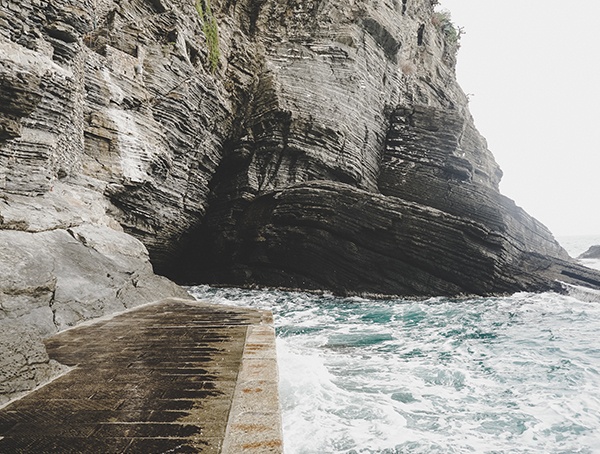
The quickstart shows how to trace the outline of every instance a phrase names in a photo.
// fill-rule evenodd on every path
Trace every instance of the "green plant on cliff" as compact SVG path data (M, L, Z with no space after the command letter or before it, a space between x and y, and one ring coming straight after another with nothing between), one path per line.
M458 45L461 35L465 33L462 27L458 27L452 22L451 17L451 13L445 9L441 11L436 11L433 16L432 21L437 28L442 32L445 38L447 43L454 45Z
M209 63L212 73L216 70L218 66L220 54L218 32L218 26L211 9L210 0L196 0L195 5L199 16L203 23L203 30L207 43L209 55Z

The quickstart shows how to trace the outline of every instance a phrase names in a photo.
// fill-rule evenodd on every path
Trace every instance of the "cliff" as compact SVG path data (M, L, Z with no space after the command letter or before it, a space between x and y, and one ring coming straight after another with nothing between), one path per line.
M153 271L180 282L262 285L408 295L490 294L555 288L555 279L600 288L600 275L572 262L546 228L497 191L501 173L468 111L468 100L455 80L456 32L445 16L434 12L433 0L348 1L204 0L0 0L0 322L42 337L85 320L161 297L183 295L182 290Z

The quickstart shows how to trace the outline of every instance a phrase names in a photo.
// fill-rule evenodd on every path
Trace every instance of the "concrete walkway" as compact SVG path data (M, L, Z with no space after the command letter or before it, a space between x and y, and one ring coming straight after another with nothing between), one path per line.
M169 299L132 310L109 319L65 331L47 340L49 357L74 368L70 372L23 398L0 410L0 453L228 453L282 453L281 426L277 388L277 370L271 312L214 305L185 300Z

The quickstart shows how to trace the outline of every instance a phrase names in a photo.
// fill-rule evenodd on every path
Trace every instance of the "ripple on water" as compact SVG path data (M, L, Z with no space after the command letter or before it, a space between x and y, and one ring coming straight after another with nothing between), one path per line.
M271 309L275 314L285 450L289 454L314 453L519 453L600 453L600 348L596 337L600 327L600 305L550 293L540 294L523 293L503 298L485 298L469 300L434 298L426 301L378 300L312 295L302 293L197 287L191 290L195 296L224 304L243 305Z

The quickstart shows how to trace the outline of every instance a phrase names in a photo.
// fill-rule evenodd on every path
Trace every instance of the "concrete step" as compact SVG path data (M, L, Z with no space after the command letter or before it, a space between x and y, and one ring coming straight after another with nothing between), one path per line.
M277 368L271 312L222 306L180 299L167 299L57 334L45 341L50 358L72 367L71 371L23 398L0 410L0 453L208 453L282 453L281 426L277 388Z

